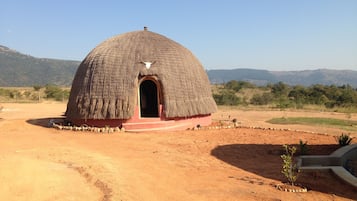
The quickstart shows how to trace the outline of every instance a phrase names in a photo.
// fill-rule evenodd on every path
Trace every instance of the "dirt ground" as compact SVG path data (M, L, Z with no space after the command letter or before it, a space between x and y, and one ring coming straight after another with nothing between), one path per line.
M62 131L46 127L50 119L60 118L66 108L66 104L54 103L30 104L10 104L6 103L0 115L0 196L0 200L29 200L33 201L46 200L100 200L104 201L139 200L247 200L357 200L357 189L347 185L331 174L326 172L308 173L302 172L297 180L299 184L308 188L308 193L291 193L278 190L275 186L286 181L281 172L281 164L282 144L298 144L300 139L308 142L310 154L329 154L338 148L334 135L340 135L342 131L330 128L305 126L282 126L265 123L265 121L273 117L292 116L323 116L346 119L345 114L319 112L277 111L221 110L212 116L214 120L237 118L242 126L272 128L289 128L289 131L245 128L172 132L99 134L70 131ZM357 119L356 115L352 115L350 119ZM308 131L310 132L299 132L294 130ZM357 143L356 137L352 143ZM350 135L356 136L356 132Z

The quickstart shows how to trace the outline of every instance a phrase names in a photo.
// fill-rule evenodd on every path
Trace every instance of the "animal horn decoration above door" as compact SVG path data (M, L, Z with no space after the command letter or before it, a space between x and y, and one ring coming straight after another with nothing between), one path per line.
M148 69L150 69L151 65L155 64L156 62L157 61L152 62L144 61L146 62L143 61L139 62L146 65L144 66Z

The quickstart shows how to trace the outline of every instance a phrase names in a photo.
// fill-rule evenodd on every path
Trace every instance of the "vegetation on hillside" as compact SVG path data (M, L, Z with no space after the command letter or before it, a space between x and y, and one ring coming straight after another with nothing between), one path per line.
M80 63L79 61L62 60L54 59L38 58L23 54L16 51L0 45L0 86L7 87L25 86L40 85L45 85L51 83L58 85L65 86L70 86L72 82L76 70Z
M338 86L332 85L323 85L317 84L306 87L301 85L291 86L281 82L273 84L268 84L264 86L258 86L248 82L242 81L237 81L233 80L223 84L213 86L213 95L215 100L218 105L248 105L246 104L269 106L277 108L293 108L302 109L309 105L315 105L329 109L338 108L347 108L351 112L356 112L357 104L357 89L347 85Z

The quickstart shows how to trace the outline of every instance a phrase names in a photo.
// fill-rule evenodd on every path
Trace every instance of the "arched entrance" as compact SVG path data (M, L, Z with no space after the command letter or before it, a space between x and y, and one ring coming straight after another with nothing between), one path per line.
M140 83L140 111L141 117L159 117L158 90L157 84L153 81L149 79L145 80Z

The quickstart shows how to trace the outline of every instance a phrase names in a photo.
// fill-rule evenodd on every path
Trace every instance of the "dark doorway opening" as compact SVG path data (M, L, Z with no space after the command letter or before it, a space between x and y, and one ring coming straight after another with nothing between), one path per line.
M158 104L158 93L157 86L155 82L151 80L144 80L140 85L140 107L141 117L159 117Z

